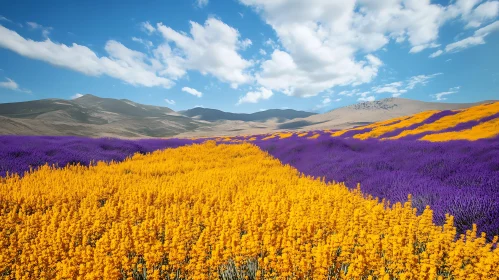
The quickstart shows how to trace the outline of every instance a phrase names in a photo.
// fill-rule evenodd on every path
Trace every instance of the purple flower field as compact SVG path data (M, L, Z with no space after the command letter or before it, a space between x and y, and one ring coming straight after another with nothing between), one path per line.
M253 143L285 164L293 166L305 174L345 183L349 188L355 188L359 182L363 192L382 199L386 199L393 203L406 201L408 194L412 194L413 205L421 211L429 204L434 211L434 221L439 224L443 224L445 212L455 216L455 224L461 233L476 223L480 231L486 231L489 237L499 234L499 138L475 141L456 141L435 143L409 140L383 141L374 139L362 140L339 137L330 137L323 133L318 139L309 139L295 135L289 138L263 140L260 136ZM0 176L5 176L7 172L21 174L30 169L47 163L61 166L78 163L87 165L94 161L120 161L135 153L147 153L158 149L171 148L205 141L206 139L191 140L185 139L153 139L131 140L104 138L98 139L74 137L0 136ZM232 139L245 139L242 137L236 137Z
M14 173L22 175L31 168L35 168L46 163L63 167L69 164L77 164L88 165L93 161L122 161L127 157L137 153L147 153L155 150L169 148L175 148L183 145L202 142L202 140L174 139L151 139L131 140L107 138L94 139L90 138L67 136L0 136L0 176L5 176L7 172Z
M434 221L438 224L443 224L446 212L455 216L455 224L459 232L463 232L476 223L479 229L488 233L489 237L499 234L499 138L474 141L456 141L437 143L422 141L401 140L391 141L347 139L323 135L313 140L294 137L278 140L255 141L255 144L286 164L293 166L305 174L320 177L325 177L327 181L345 182L348 187L355 188L360 182L362 192L394 203L406 201L408 194L412 194L413 205L421 212L429 204L434 211Z

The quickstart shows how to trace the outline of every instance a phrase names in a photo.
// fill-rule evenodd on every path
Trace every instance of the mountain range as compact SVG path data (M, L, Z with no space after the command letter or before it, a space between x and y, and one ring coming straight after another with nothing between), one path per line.
M23 102L0 104L0 135L68 135L98 137L119 137L126 138L149 137L194 137L268 133L283 130L341 129L430 110L460 109L476 105L476 103L432 103L400 98L389 98L371 102L364 102L336 109L322 114L286 109L273 109L249 114L224 112L220 110L199 107L177 112L167 107L144 105L125 99L103 98L88 94L72 100L56 99L46 99Z

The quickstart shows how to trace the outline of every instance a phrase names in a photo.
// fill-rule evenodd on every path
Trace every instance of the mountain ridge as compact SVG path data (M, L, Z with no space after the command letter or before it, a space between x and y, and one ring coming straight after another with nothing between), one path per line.
M232 113L214 109L198 107L178 112L166 107L140 104L127 99L104 98L93 95L85 95L72 100L58 99L53 98L13 103L0 103L0 134L31 135L70 135L96 137L144 138L151 137L191 137L232 136L244 134L259 134L287 130L342 129L431 110L444 110L466 108L478 103L444 103L426 102L401 98L390 98L369 102L363 102L339 108L320 114L290 109L272 109L251 113Z

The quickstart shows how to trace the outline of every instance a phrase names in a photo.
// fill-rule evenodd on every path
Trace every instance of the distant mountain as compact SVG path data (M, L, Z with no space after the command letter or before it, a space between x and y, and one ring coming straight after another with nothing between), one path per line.
M248 114L231 113L218 110L199 107L184 111L176 112L166 107L139 104L126 99L103 98L92 95L85 95L73 100L47 99L24 102L0 104L0 135L10 134L21 135L70 135L96 137L185 137L226 136L246 134L258 134L284 130L341 129L362 125L430 110L460 109L470 107L478 103L447 103L425 102L400 98L389 98L371 102L364 102L336 109L323 114L317 114L289 109L285 110L274 109Z
M0 134L50 135L76 135L98 137L104 136L127 137L161 137L172 136L186 131L190 131L207 124L178 114L169 108L139 104L125 99L120 100L108 98L102 98L89 94L73 100L53 99L38 100L25 102L0 104L0 114L3 118L0 124Z
M410 115L429 110L450 110L466 108L489 101L485 101L476 103L457 103L427 102L402 98L386 98L380 100L368 102L363 102L332 110L322 114L312 116L305 118L292 120L279 125L278 128L283 129L341 129L368 124L389 119Z
M233 121L258 122L263 122L274 119L278 122L282 122L293 119L298 118L305 118L316 114L314 113L289 109L272 109L248 114L244 113L235 113L225 112L220 110L205 108L197 107L184 111L180 111L179 113L185 116L201 120L213 122L218 121L229 120Z
M72 102L86 108L96 111L104 111L131 117L160 117L166 114L175 113L171 108L165 107L153 106L136 103L126 99L120 99L120 100L108 98L102 98L89 94L73 100Z

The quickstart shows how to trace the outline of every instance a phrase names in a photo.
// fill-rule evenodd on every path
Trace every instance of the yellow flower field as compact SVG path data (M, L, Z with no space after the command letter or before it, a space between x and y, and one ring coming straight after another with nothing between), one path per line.
M0 275L6 279L317 279L495 279L499 273L499 250L491 250L493 245L472 231L456 240L451 216L443 227L432 224L432 211L428 209L418 217L410 204L389 206L364 196L358 190L350 192L343 184L327 184L320 180L300 175L293 167L285 166L251 144L217 145L212 141L204 144L164 150L147 155L136 155L125 162L108 164L102 163L89 167L76 166L57 169L45 167L22 178L14 177L0 179Z

